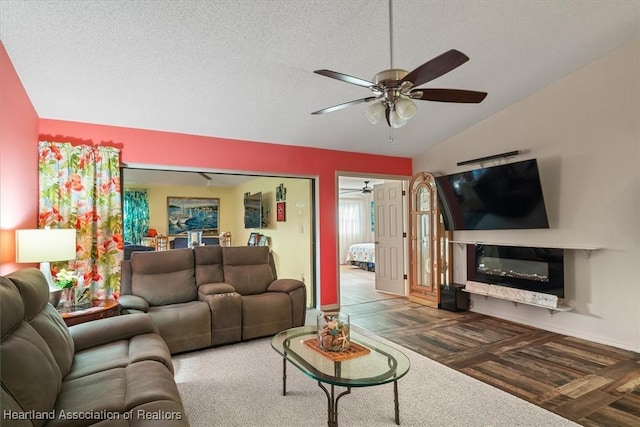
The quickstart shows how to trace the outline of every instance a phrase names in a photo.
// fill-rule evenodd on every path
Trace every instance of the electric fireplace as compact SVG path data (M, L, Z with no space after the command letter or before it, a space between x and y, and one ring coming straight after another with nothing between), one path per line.
M564 250L555 248L541 248L478 244L474 245L467 245L467 279L471 281L554 295L560 298L564 298Z

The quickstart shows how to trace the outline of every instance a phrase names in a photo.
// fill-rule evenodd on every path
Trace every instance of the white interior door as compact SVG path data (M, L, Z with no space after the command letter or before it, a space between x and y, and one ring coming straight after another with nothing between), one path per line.
M375 287L377 291L401 295L405 295L404 262L403 212L404 203L402 193L402 183L398 181L381 184L374 186L374 210L375 272Z

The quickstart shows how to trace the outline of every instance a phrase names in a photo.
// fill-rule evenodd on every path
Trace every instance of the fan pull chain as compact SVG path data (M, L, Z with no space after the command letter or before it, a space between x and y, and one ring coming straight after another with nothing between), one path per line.
M394 133L392 125L389 129L390 129L389 138L388 142L391 144L393 144L395 141Z

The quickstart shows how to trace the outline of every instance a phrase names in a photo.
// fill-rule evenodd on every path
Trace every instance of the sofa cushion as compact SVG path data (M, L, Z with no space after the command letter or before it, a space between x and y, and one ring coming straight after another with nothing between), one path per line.
M60 390L62 377L57 363L48 345L33 327L16 314L24 314L22 298L16 286L3 276L0 280L0 310L2 330L2 337L0 349L0 369L2 381L3 403L8 403L10 407L19 406L22 411L47 412L52 410L57 396ZM40 426L47 420L34 420L34 426Z
M162 364L152 361L143 361L132 365L121 368L112 369L85 376L64 382L60 396L56 404L56 415L63 411L72 415L82 413L110 416L130 412L132 420L138 419L139 410L154 402L162 402L161 412L178 411L167 425L188 425L186 415L181 409L182 403L173 376ZM99 421L92 419L75 420L74 425L81 426L91 425ZM57 419L49 422L46 426L69 425L69 420ZM134 421L129 425L138 425Z
M169 371L173 372L171 357L166 344L159 334L151 316L147 314L134 314L97 320L80 324L69 328L76 347L76 351L72 368L64 381L109 369L124 367L130 364L147 360L155 361L164 364Z
M222 251L220 246L200 246L194 248L194 253L196 269L196 282L198 286L210 283L219 283L224 282L224 277L222 263Z
M8 279L4 277L0 277L0 328L2 340L14 330L20 326L24 319L24 309L21 296L15 285Z
M160 334L166 342L169 349L172 354L195 349L207 347L211 345L211 314L209 306L206 302L195 301L178 304L174 304L158 307L150 307L148 312L152 317L158 329Z
M41 312L48 303L49 296L48 285L44 276L40 270L33 268L26 268L9 274L5 277L12 281L19 291L22 299L25 311L24 320L28 322Z
M257 295L243 296L242 301L242 339L244 340L273 335L291 327L292 323L291 301L288 294L273 292Z
M19 292L25 309L24 318L38 333L46 342L55 358L62 377L66 376L70 369L73 362L74 344L67 327L58 311L48 303L49 289L46 280L40 270L33 268L27 268L11 273L5 277L15 285Z
M150 306L160 306L197 300L197 289L195 278L193 249L177 249L176 250L152 252L134 252L131 257L132 278L131 282L132 294L139 296L148 301Z
M276 278L270 265L270 256L268 247L222 247L224 271L224 282L231 284L238 293L242 295L254 295L266 292L269 285Z

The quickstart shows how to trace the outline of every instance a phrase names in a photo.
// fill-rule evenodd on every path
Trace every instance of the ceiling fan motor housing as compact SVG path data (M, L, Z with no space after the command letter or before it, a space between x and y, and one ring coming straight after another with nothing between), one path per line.
M399 82L409 73L405 70L399 69L390 69L382 71L376 74L373 80L375 84L381 87L388 88L399 88L400 86Z

